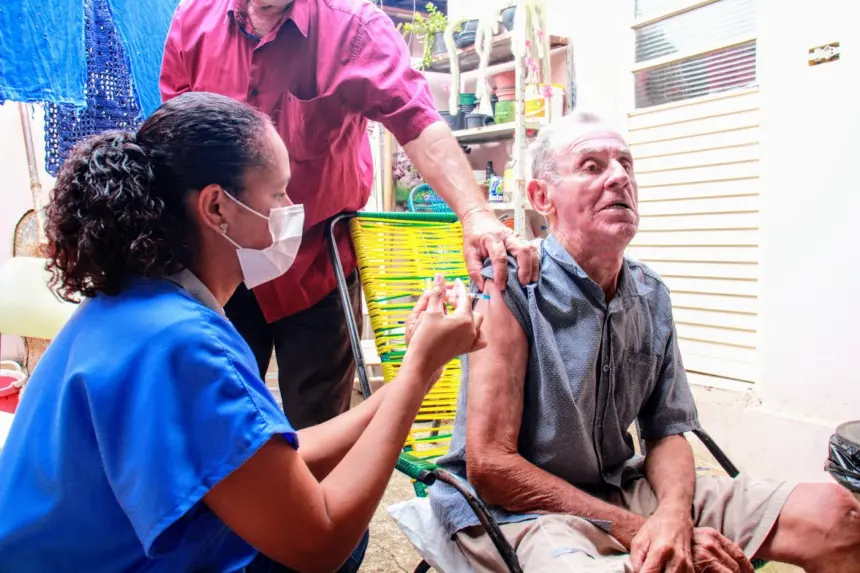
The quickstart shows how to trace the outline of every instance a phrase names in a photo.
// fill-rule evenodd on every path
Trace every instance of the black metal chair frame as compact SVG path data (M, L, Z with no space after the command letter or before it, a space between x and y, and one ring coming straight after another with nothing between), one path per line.
M511 573L522 573L515 551L504 536L485 503L468 483L456 476L438 467L427 468L416 471L407 471L398 464L400 470L428 487L438 480L454 487L466 500L487 532L503 560ZM356 213L344 213L334 217L327 224L326 234L330 258L336 275L339 294L347 324L361 390L365 398L370 396L371 392L366 363L363 356L360 334L350 300L345 273L337 247L337 242L334 232L337 225L359 215ZM705 430L701 429L693 432L730 477L735 479L741 472ZM430 570L430 565L425 561L421 561L414 573L423 573Z

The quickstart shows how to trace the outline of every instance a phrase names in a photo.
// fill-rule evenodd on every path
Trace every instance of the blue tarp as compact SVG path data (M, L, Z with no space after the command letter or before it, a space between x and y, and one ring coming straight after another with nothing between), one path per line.
M84 49L84 12L82 0L0 0L0 101L11 100L26 102L52 101L83 106L85 102L84 88L86 75Z
M0 0L0 100L63 103L86 107L87 65L84 24L85 0ZM150 114L159 104L158 78L163 47L173 12L180 0L107 0L118 33L126 53L136 91L136 99L144 116Z
M152 113L161 103L158 85L163 49L172 16L180 0L108 0L116 27L130 63L131 71L138 95L139 105L145 117Z

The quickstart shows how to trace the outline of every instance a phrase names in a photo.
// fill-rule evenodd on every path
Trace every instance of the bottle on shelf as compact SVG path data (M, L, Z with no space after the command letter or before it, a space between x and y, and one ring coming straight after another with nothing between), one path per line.
M514 180L514 160L512 156L505 166L503 184L503 201L510 204L513 200L513 194L515 181Z
M503 199L501 187L503 182L502 178L497 176L494 170L492 161L488 161L486 169L486 177L489 188L489 202L501 202Z
M492 178L496 176L496 175L494 171L493 164L492 160L487 162L486 173L486 177L488 181Z

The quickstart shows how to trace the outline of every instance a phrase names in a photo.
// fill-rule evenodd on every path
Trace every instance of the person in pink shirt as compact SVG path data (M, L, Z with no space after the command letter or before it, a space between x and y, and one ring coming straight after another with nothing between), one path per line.
M537 278L538 260L534 248L498 221L473 179L472 170L450 130L435 109L426 79L411 66L407 46L387 15L366 0L184 0L176 10L165 46L160 84L163 101L189 91L206 91L226 95L254 106L270 116L289 151L292 179L286 191L293 201L304 206L305 220L301 247L290 271L275 280L248 288L241 285L224 310L254 351L261 376L265 376L274 349L279 367L279 384L284 411L297 430L331 419L349 407L354 375L354 360L324 236L326 222L337 214L362 209L369 199L373 173L367 126L369 121L381 122L397 139L424 178L458 215L464 226L464 253L470 276L480 284L482 263L488 257L495 261L498 285L505 285L508 252L517 258L523 284ZM349 281L354 315L361 317L355 254L346 227L339 229L338 247Z

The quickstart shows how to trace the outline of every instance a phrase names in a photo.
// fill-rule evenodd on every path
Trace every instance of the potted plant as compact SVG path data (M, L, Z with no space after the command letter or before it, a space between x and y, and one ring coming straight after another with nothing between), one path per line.
M515 15L517 7L515 0L507 0L505 7L502 9L500 14L503 25L507 31L513 31L514 25Z
M460 25L461 29L459 33L455 33L454 38L456 47L461 49L469 46L474 45L479 19L471 19L469 20L464 20Z
M397 27L404 37L412 34L413 38L423 42L423 54L419 69L426 69L430 67L433 55L446 52L443 34L448 24L447 17L437 9L433 3L427 3L425 7L427 13L426 17L416 12L412 22L399 23Z

